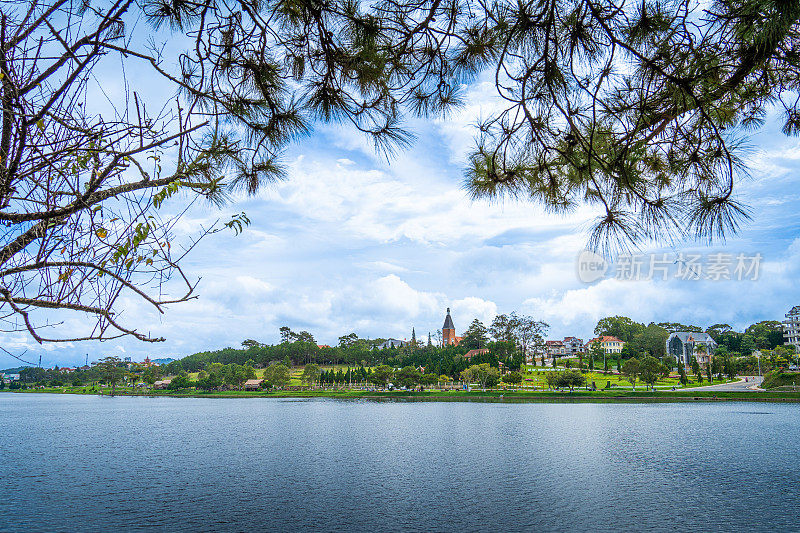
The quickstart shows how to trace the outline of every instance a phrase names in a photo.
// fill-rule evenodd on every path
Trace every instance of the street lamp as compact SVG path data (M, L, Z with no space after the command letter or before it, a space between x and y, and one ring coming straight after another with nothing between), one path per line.
M761 353L759 349L756 353L757 353L757 357L759 373L759 377L761 377L761 376L760 357Z

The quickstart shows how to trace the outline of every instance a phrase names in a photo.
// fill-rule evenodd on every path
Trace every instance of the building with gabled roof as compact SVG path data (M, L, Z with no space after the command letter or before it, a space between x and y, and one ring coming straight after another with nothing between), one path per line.
M570 336L564 338L563 343L565 350L565 354L568 356L576 356L582 353L584 353L585 349L583 340L580 338Z
M408 344L408 341L391 338L388 338L382 343L375 346L375 349L379 350L393 348L399 348L404 346Z
M474 349L470 350L463 356L464 358L469 360L476 355L486 354L490 353L488 348L483 348L481 349Z
M261 379L250 379L245 381L244 388L246 390L258 390L263 382L265 380Z
M699 364L706 365L710 362L714 351L718 345L708 333L688 332L675 332L670 334L666 341L666 352L677 359L678 364L682 364L686 369L690 366L692 357L696 358ZM697 350L701 346L705 346L705 350Z
M566 354L565 346L562 341L554 340L549 340L545 342L546 354L552 359L555 357L560 357Z
M172 380L171 377L170 379L166 379L155 381L153 384L153 388L156 389L167 389L170 384Z
M602 336L589 340L585 346L585 351L588 352L593 344L599 343L606 354L620 353L624 345L624 341L614 336Z

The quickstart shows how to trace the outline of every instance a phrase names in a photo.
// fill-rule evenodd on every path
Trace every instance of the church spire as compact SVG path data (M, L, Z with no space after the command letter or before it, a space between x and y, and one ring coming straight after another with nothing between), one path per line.
M442 330L442 345L447 346L453 344L457 344L455 333L455 327L452 319L450 313L450 308L447 308L447 313Z
M448 330L450 329L455 330L454 324L450 313L450 308L447 308L447 313L444 324L442 329L444 330Z

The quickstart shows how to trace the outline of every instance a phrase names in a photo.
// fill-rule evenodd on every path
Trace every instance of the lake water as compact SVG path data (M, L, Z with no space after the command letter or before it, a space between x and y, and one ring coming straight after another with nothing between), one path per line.
M0 488L0 531L119 531L148 528L197 531L323 530L328 531L381 531L718 530L798 530L800 505L800 406L756 403L692 404L529 404L417 403L321 400L133 398L0 393Z

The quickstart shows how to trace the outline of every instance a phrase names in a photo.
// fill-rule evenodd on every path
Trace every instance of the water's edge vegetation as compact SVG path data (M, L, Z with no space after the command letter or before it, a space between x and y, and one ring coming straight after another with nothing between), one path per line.
M628 403L675 402L689 402L744 401L759 402L800 403L800 392L783 392L779 393L759 392L691 391L582 391L565 392L465 391L330 391L216 391L210 392L168 391L118 391L115 396L167 397L180 398L293 398L304 399L323 398L348 400L462 402L555 403L614 402ZM111 396L110 390L75 389L68 388L49 388L43 389L14 391L21 393L70 394Z

